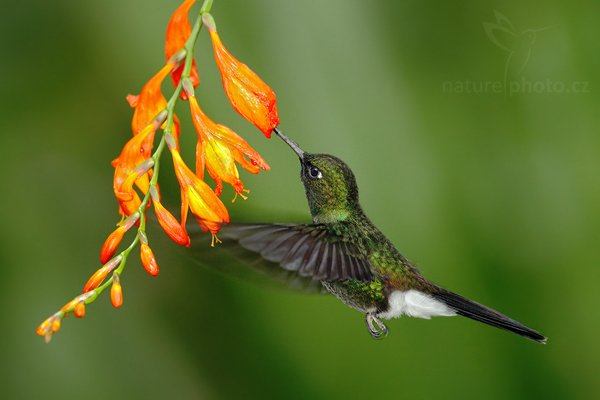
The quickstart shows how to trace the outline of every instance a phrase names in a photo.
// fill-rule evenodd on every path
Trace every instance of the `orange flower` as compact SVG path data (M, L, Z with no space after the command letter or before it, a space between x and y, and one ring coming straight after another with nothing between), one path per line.
M120 156L112 162L115 169L113 184L113 189L116 197L119 202L122 215L129 216L136 212L141 204L141 200L134 188L134 182L144 194L149 190L149 183L152 173L153 159L143 157L143 151L142 147L145 140L149 137L154 137L155 132L158 127L159 121L155 120L154 123L149 125L137 135L128 141L123 148Z
M145 153L143 147L148 138L153 138L157 127L151 124L146 127L142 132L135 136L126 143L119 157L112 162L115 169L113 184L113 189L116 197L120 204L122 212L127 216L133 214L139 207L141 202L132 185L136 183L143 193L147 192L149 184L149 172L144 174L140 177L138 173L133 171L136 167L144 162L148 157L144 156Z
M120 226L112 232L108 237L102 246L100 259L101 263L105 263L111 259L115 253L126 231L127 230L125 226Z
M167 209L160 202L153 199L153 203L158 222L168 236L175 242L183 246L190 247L190 239L185 229Z
M110 234L104 243L102 247L101 252L100 259L103 264L107 262L112 258L116 251L125 233L138 221L139 217L139 213L135 213L130 216L121 222L117 228Z
M74 312L75 316L78 318L83 318L85 315L85 305L83 302L79 302L76 306Z
M112 305L116 308L120 308L121 307L123 303L122 288L120 283L119 276L116 272L113 276L113 283L111 287L111 289L110 296Z
M229 216L226 208L209 186L192 172L183 161L178 151L174 148L170 147L171 154L173 159L175 172L181 189L182 203L182 220L181 225L185 227L188 209L189 208L199 224L204 231L210 231L213 235L217 233L223 224L229 222Z
M96 271L90 278L84 287L83 293L86 293L97 288L103 282L107 275L111 272L118 266L123 257L119 256L109 262Z
M110 270L107 266L103 266L94 273L90 278L84 287L83 292L84 294L91 290L96 289L104 280L110 271Z
M196 0L187 0L182 3L172 15L167 28L165 48L165 53L167 61L180 50L184 48L186 42L190 36L192 29L188 17L189 10L194 5ZM179 83L183 69L185 64L181 63L175 67L171 73L171 75L175 88ZM196 66L195 59L192 60L192 68L190 74L190 79L194 87L197 87L199 83L199 78ZM186 96L185 92L181 92L181 98L185 100Z
M61 326L61 322L60 318L55 318L52 323L51 329L52 333L56 333L60 328Z
M167 102L161 91L161 86L164 79L174 67L174 63L166 63L144 86L139 95L128 95L127 99L131 107L135 108L132 120L132 129L134 136L143 131L156 118L158 114L166 108ZM145 158L149 157L152 149L152 141L149 137L144 143L142 147L142 152Z
M36 331L36 334L40 336L44 336L48 334L50 331L52 327L53 323L55 319L54 315L48 318L39 325Z
M242 63L232 56L223 45L211 20L205 18L205 23L209 30L213 45L215 57L222 79L224 89L234 109L246 119L260 129L267 138L271 137L272 130L279 124L279 120L276 101L276 96L272 89L264 82L246 65Z
M132 128L134 137L127 142L119 156L111 163L115 168L113 187L115 194L120 203L122 215L132 215L142 202L133 188L134 183L145 193L148 189L149 181L153 171L149 169L139 174L133 175L135 168L151 156L155 133L162 121L160 114L165 108L167 103L161 91L161 84L165 77L174 68L174 63L168 63L144 85L139 95L129 95L127 99L131 106L136 108L132 119ZM179 122L175 115L173 130L174 137L178 137L179 131Z
M195 96L189 95L189 101L193 122L198 135L198 142L196 150L196 174L202 179L204 167L216 183L215 193L220 196L222 189L222 180L234 186L236 194L241 195L245 188L239 177L236 161L251 173L258 173L259 169L269 170L270 168L262 158L247 142L226 126L217 124L207 117L200 108ZM250 158L248 162L245 157Z
M73 311L76 306L79 302L80 300L79 296L77 297L66 304L60 310L67 313Z
M150 247L146 243L142 243L140 249L140 255L143 266L148 273L153 276L157 276L159 273L159 268L154 255Z

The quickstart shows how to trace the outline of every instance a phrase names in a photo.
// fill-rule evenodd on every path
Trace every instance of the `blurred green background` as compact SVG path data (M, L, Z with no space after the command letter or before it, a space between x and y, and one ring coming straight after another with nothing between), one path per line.
M162 270L158 278L148 277L134 256L123 276L125 305L116 312L105 295L89 307L85 320L68 319L49 346L34 334L36 325L76 294L97 267L99 248L117 220L110 163L131 133L126 93L135 93L163 62L163 36L170 15L180 1L5 1L0 23L2 102L0 161L2 196L0 241L1 379L3 399L106 398L417 398L510 399L600 397L599 363L600 155L600 44L600 3L596 1L347 1L215 0L213 10L224 44L276 90L283 130L308 150L335 154L349 163L358 179L363 207L377 225L433 281L496 308L550 336L546 347L462 318L440 318L429 321L405 318L389 322L390 337L377 343L368 336L362 316L329 296L300 294L226 276L196 264L157 230L150 232ZM207 35L201 35L197 55L202 83L198 92L204 111L244 136L269 162L273 171L244 178L252 193L248 202L237 201L230 209L236 221L309 221L297 160L280 140L268 140L233 111L224 96ZM515 52L531 51L522 71L509 70L509 81L526 82L516 94L476 88L486 82L502 84L508 52L495 44L484 30L483 22L496 23L495 9L507 18L515 30ZM168 204L175 209L180 197L168 167L161 183ZM183 108L183 145L191 156L195 135ZM519 33L550 26L531 42ZM526 83L550 82L550 89L526 90Z

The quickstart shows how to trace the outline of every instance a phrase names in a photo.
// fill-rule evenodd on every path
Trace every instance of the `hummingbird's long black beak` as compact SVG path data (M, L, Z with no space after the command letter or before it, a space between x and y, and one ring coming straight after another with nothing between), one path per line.
M304 160L304 151L299 147L297 143L296 143L288 137L280 130L277 127L272 130L279 136L279 137L289 145L298 156L302 162L303 158Z

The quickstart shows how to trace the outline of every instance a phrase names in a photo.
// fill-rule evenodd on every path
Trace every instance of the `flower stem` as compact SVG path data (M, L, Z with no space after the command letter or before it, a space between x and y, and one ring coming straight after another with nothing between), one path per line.
M160 167L160 160L167 141L167 136L172 134L172 130L174 121L174 110L183 88L183 82L189 79L193 63L194 53L194 49L198 36L203 24L202 20L202 16L210 11L214 0L205 0L202 5L194 24L190 36L184 46L185 54L184 66L180 80L168 102L166 107L167 115L161 138L154 152L151 157L154 163L153 168L153 174L149 184L149 188L136 212L140 215L139 224L136 236L129 246L114 257L121 257L119 265L105 282L93 290L78 296L70 303L74 303L70 307L61 309L50 317L60 319L74 311L77 303L81 302L88 304L96 300L97 297L112 284L115 276L119 276L124 270L127 260L131 252L140 242L143 236L145 239L146 221L145 211L151 198L151 193L155 191L157 185ZM49 331L46 335L47 341L53 331Z
M200 15L204 14L205 13L209 13L211 9L213 2L213 0L205 0L200 10Z
M210 10L213 0L205 0L197 17L191 32L190 36L184 46L186 53L184 67L180 80L171 97L167 103L166 109L167 113L166 124L157 147L152 156L154 162L152 178L149 183L149 188L144 197L137 211L140 215L138 233L130 246L121 252L122 260L119 266L115 271L120 276L125 266L128 256L135 246L139 243L141 235L145 234L146 222L145 210L151 198L151 189L156 187L158 179L160 167L160 160L166 144L166 135L172 133L172 128L174 120L174 110L183 87L183 82L190 77L194 54L194 49L197 38L202 27L202 16ZM112 284L113 278L112 275L108 280L96 289L97 295L101 293Z

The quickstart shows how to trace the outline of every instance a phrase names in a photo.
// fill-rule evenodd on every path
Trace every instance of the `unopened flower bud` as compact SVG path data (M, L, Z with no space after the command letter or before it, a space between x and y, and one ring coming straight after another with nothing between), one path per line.
M79 302L76 306L74 311L74 315L78 318L83 318L85 315L86 310L85 309L85 305L83 302Z
M124 235L127 230L126 226L120 226L110 234L102 246L100 260L103 265L112 258L116 251Z
M120 308L123 304L122 289L120 282L119 276L116 272L113 275L113 283L111 287L110 298L111 296L111 301L112 305L116 308Z
M146 243L142 243L140 250L140 255L143 266L148 273L153 276L157 276L159 273L159 268L154 255L150 247Z
M61 322L60 318L55 318L52 323L51 330L54 334L55 333L59 330L61 326Z
M38 327L36 331L36 334L40 336L45 336L50 330L53 322L54 316L51 316L41 323Z
M189 247L190 243L190 239L185 229L177 220L160 202L154 201L153 203L156 214L160 225L168 236L175 242L183 246Z
M95 272L90 278L87 282L83 289L83 293L86 293L97 288L104 280L108 274L114 270L122 260L122 256L120 255L111 260Z

